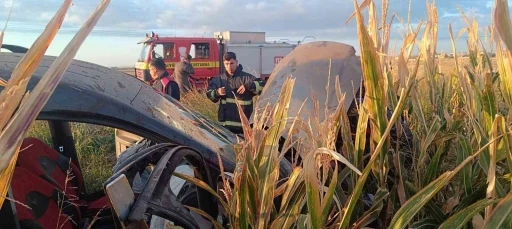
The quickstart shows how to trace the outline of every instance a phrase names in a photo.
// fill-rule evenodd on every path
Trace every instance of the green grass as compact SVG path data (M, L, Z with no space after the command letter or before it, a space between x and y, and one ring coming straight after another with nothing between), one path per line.
M75 141L78 155L84 175L84 181L87 188L88 192L93 192L102 189L103 184L112 174L112 166L116 163L115 148L115 142L114 129L100 126L83 124L84 123L74 123L72 126L72 131Z
M189 108L194 110L198 112L210 120L215 121L217 121L217 115L218 103L214 103L212 102L207 98L205 93L198 92L198 91L193 90L188 93L184 95L183 94L181 100L179 101Z

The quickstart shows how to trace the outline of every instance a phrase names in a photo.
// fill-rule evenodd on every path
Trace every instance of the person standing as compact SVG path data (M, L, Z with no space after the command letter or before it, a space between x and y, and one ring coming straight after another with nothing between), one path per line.
M218 121L225 127L235 134L242 134L243 130L239 112L238 109L235 98L239 100L238 102L241 106L244 114L248 119L252 115L253 109L253 97L260 94L264 86L264 82L260 79L244 71L242 65L238 63L235 52L226 52L223 57L223 61L226 71L218 76L217 76L209 81L206 93L207 97L214 103L220 102L218 110Z
M166 69L166 64L162 58L155 58L150 61L149 66L149 70L151 78L150 85L159 92L165 94L169 95L175 99L179 101L180 99L180 90L178 84L174 80L169 74Z
M187 54L187 56L183 58L183 60L175 65L174 73L174 77L180 89L180 92L184 92L185 93L189 91L190 91L191 87L189 79L191 74L195 74L195 70L190 62L192 58L191 54Z

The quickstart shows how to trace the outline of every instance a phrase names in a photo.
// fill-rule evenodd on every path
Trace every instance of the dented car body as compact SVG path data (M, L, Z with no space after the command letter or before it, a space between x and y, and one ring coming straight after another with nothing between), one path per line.
M217 164L217 152L221 155L227 170L233 169L235 160L231 145L237 141L235 135L205 118L199 114L186 108L170 97L160 95L152 88L141 81L129 75L101 66L81 61L74 60L67 70L63 78L39 115L38 120L48 120L91 123L121 129L149 139L157 143L171 142L182 145L192 146L213 163ZM0 62L0 75L4 80L8 80L14 68L21 58L21 54L2 53L2 58ZM27 90L31 90L54 61L55 57L45 57L29 82Z
M66 72L64 77L46 105L40 113L37 119L48 121L52 136L54 151L71 159L80 168L68 122L79 122L107 126L141 136L144 140L125 150L113 170L113 174L105 183L105 191L99 195L109 203L108 211L101 215L105 220L94 228L121 228L140 222L151 222L153 228L164 219L186 228L213 228L204 219L188 211L183 205L193 206L201 209L219 221L222 225L226 225L222 210L211 194L187 184L182 184L177 189L171 185L173 179L172 174L186 164L193 168L192 174L205 182L215 190L219 187L218 180L220 173L219 156L225 172L233 172L236 166L236 160L233 145L238 142L238 137L219 125L188 109L172 98L158 93L148 85L134 77L105 67L81 61L74 60ZM345 107L347 112L354 108L357 101L357 92L361 84L362 77L360 61L353 47L342 43L321 41L302 44L280 61L268 80L255 109L262 109L269 103L274 106L286 77L295 78L295 82L288 117L293 117L306 100L305 106L299 116L307 120L314 110L312 100L312 93L318 102L320 113L326 109L331 112L338 106L335 83L337 78L340 87L345 96ZM0 76L6 81L22 56L21 54L2 53L0 61ZM29 83L28 90L31 90L53 62L55 57L45 57ZM291 170L291 164L283 159L280 169L280 176L287 177ZM81 211L86 218L95 213L93 208L87 208ZM84 228L89 224L85 222L78 225L72 225L67 228ZM148 164L152 166L151 172L147 173ZM80 197L87 200L92 198L85 196ZM84 201L92 206L96 203ZM321 114L320 121L325 118ZM300 133L293 137L301 137ZM137 181L140 177L144 182Z
M106 208L101 215L105 220L96 221L96 225L91 228L105 228L122 227L126 222L149 221L151 216L157 216L188 228L197 228L201 227L188 211L178 206L187 198L191 201L191 205L200 208L214 216L218 213L218 207L213 196L198 190L187 189L187 193L172 193L168 187L172 173L183 161L200 170L196 175L215 190L218 185L214 182L220 174L219 156L225 172L234 172L236 163L233 145L238 142L238 137L221 126L209 121L198 113L188 109L172 98L158 93L150 86L132 76L98 65L74 59L56 89L38 116L38 120L48 121L53 149L48 146L41 146L44 150L33 149L33 154L44 152L51 156L43 158L60 158L54 160L55 164L61 165L62 157L71 158L71 163L77 168L75 173L80 173L80 162L77 157L74 140L70 128L69 122L94 124L122 130L141 137L145 140L136 147L130 147L126 151L137 151L119 162L110 179L105 182L105 190L92 197L84 192L77 193L79 202L85 206L91 206L102 198ZM21 224L30 228L36 228L58 220L50 214L43 214L54 205L56 191L34 190L29 193L17 194L14 181L10 196L24 204L28 201L23 195L34 197L34 192L49 204L35 216L33 210L25 213L17 211L23 207L7 200L2 208L0 228L5 228ZM58 182L55 169L48 171L46 165L36 158L35 166L24 168L21 162L13 180L18 176L31 177L30 173L37 175L33 178L43 183L50 180L54 187L66 186ZM154 166L149 178L140 192L135 194L133 199L120 200L108 195L108 188L131 187L136 176L140 176L149 166ZM0 60L0 77L7 82L23 54L2 52ZM92 207L81 207L74 212L81 216L75 219L80 222L68 223L61 228L82 228L90 224L95 216ZM31 91L56 58L46 55L30 80L26 90ZM284 176L291 171L291 164L283 160L281 168ZM26 139L26 146L39 146L41 142L34 139ZM32 153L20 152L19 160L30 160ZM124 182L130 185L111 185ZM83 179L78 182L82 182L76 186L83 186ZM122 210L118 208L125 205ZM51 159L44 162L50 163Z

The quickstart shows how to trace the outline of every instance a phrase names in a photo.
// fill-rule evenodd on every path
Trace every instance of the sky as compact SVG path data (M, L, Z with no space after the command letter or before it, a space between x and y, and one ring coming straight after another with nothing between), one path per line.
M136 43L143 39L146 33L153 31L161 36L197 36L212 37L215 31L251 31L266 32L266 39L270 42L281 39L296 41L302 40L306 36L314 36L317 41L336 41L353 45L359 53L355 20L345 23L354 10L353 0L112 0L109 6L91 34L84 43L75 58L110 67L133 67L142 47ZM0 7L0 29L5 24L12 5L12 12L4 37L4 43L30 47L62 4L62 0L3 0L4 2ZM465 25L457 6L461 8L465 13L474 16L479 23L480 28L490 25L491 14L494 0L436 0L439 18L439 31L438 52L451 52L451 45L448 32L448 24L451 23L455 37ZM100 1L96 0L75 0L67 15L63 25L47 52L46 55L59 55ZM409 0L390 0L388 20L393 13L407 22L409 6ZM411 25L426 19L426 0L412 0L411 9ZM395 18L392 29L393 36L390 42L390 49L396 44L400 48L401 40L398 32L402 27L401 22ZM464 35L456 41L458 51L466 51L466 40ZM380 9L381 0L375 0L376 5ZM512 0L508 3L512 6Z

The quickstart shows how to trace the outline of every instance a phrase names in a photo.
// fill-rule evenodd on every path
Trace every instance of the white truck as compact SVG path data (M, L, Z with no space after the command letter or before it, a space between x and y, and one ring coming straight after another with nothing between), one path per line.
M223 32L215 32L214 35L221 45L221 48L223 43L224 52L232 52L236 53L238 61L244 68L244 70L262 78L268 78L277 64L296 47L308 37L305 37L303 41L299 41L296 43L292 43L287 40L282 40L270 42L266 42L266 36L265 32L248 32L227 31Z

